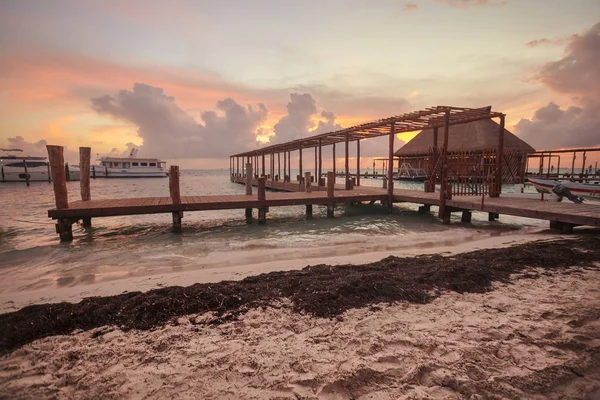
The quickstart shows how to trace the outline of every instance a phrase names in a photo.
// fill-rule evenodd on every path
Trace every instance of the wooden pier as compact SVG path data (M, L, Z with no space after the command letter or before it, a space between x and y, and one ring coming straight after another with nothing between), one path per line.
M48 211L48 216L56 221L57 232L63 241L72 240L72 224L81 220L85 226L91 226L92 218L114 216L167 213L172 213L174 230L180 230L184 213L194 211L244 209L246 220L253 221L253 209L258 209L258 223L264 224L269 207L305 205L307 218L311 218L314 204L327 207L327 217L333 217L335 204L370 202L381 202L391 213L394 203L406 202L419 205L419 212L429 212L432 206L437 207L440 220L449 224L452 213L461 212L461 222L470 223L472 211L487 212L490 221L497 219L501 214L548 220L551 227L568 233L577 225L600 227L600 205L543 202L537 200L502 197L500 186L495 186L501 176L502 134L495 158L490 158L497 168L479 186L478 196L470 195L466 188L471 184L467 181L461 182L456 186L444 170L449 126L486 118L500 117L502 133L504 114L490 112L490 108L471 109L439 106L430 109L389 118L327 134L319 135L232 156L230 160L230 181L245 185L245 194L233 195L181 195L179 183L179 167L171 166L169 177L169 196L125 199L91 200L89 169L81 169L81 201L68 202L63 152L61 146L48 146L56 206ZM426 128L434 128L436 136L438 127L444 128L444 148L434 150L440 156L435 160L442 168L438 177L441 191L435 192L435 181L426 182L424 191L397 189L393 184L393 145L395 133ZM360 186L360 140L389 134L389 151L387 176L383 178L381 187ZM326 178L313 179L323 175L322 146L333 145L333 170L335 170L335 146L336 142L345 142L345 171L343 184L336 184L334 171L325 172ZM315 150L314 175L303 170L302 150L312 146ZM349 140L357 141L357 175L353 179L349 172ZM298 150L299 174L291 180L291 150ZM89 165L90 148L80 148L80 165ZM270 172L265 167L265 155L270 157ZM283 154L283 174L281 174L281 154ZM259 175L259 156L262 161ZM457 189L453 196L453 187Z

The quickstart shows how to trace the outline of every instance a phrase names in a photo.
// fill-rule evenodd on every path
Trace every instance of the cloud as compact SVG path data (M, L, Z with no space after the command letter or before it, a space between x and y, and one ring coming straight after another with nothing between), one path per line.
M447 4L451 7L462 8L466 8L480 6L503 6L508 4L508 0L449 0L435 0L438 2Z
M566 55L559 60L547 63L541 67L536 79L554 92L573 96L575 105L564 108L552 102L536 111L531 119L522 119L515 127L515 132L535 147L542 149L561 147L595 146L600 144L600 22L580 35L574 35L566 48Z
M405 3L402 7L402 12L409 12L416 11L419 7L419 5L415 3Z
M579 35L568 35L566 36L557 37L548 39L548 38L537 39L526 43L526 47L527 46L534 48L543 45L564 45L571 41L575 39Z
M310 93L291 93L290 100L287 105L287 114L279 120L279 121L274 127L275 137L274 139L276 143L281 143L305 137L309 135L314 126L313 117L317 115L318 110L316 101Z
M260 132L259 127L267 118L268 110L264 104L260 103L255 107L250 105L243 107L231 98L217 101L216 111L204 111L200 116L202 123L198 123L192 116L178 105L173 97L167 95L162 88L140 83L135 83L132 90L121 90L114 96L107 95L91 99L91 106L97 113L110 116L118 120L127 122L136 126L138 135L144 141L139 153L166 158L208 158L225 157L234 152L248 150L256 146L256 137Z
M318 134L331 132L336 131L343 129L342 125L336 122L336 116L333 112L327 111L321 111L321 117L325 120L320 120L316 129L313 134Z

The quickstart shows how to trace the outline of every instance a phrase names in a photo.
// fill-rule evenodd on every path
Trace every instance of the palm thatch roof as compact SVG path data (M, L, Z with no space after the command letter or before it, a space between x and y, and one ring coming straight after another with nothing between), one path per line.
M499 124L490 119L481 120L457 125L453 125L449 127L449 133L448 152L465 151L475 151L486 150L496 148L498 144L500 128ZM433 145L433 129L427 129L422 131L402 147L394 153L397 156L417 156L428 155L430 147ZM505 129L504 132L504 147L505 151L521 151L527 153L532 153L536 150L512 133ZM438 130L438 141L437 146L442 148L444 139L443 128Z

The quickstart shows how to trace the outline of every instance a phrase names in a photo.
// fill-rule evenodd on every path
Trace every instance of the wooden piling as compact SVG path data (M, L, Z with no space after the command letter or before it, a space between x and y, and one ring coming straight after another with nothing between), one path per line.
M388 185L387 178L385 175L382 180L382 187L383 189L387 189Z
M246 195L252 195L252 185L253 171L253 167L251 163L247 163L246 166Z
M90 168L92 168L92 178L95 179L96 179L96 172L95 165L94 165Z
M357 140L357 165L356 182L356 186L360 186L360 140L361 139Z
M472 215L473 214L469 211L466 211L466 210L462 212L461 221L461 222L466 223L471 223Z
M80 147L79 150L80 160L79 164L80 170L80 189L81 197L82 201L87 201L91 200L90 179L90 169L91 147Z
M253 217L252 212L252 208L246 208L245 210L245 214L246 222L249 223L251 222Z
M174 165L170 166L169 178L169 182L170 196L173 204L181 204L180 186L179 177L179 167Z
M448 169L448 153L449 127L450 111L446 111L444 119L444 139L442 151L441 155L442 159L441 182L440 191L439 206L438 217L445 220L446 216L445 212L447 195L448 181L447 173ZM449 224L449 218L448 221Z
M30 181L29 177L27 164L26 160L23 160L25 175L26 184L29 188L30 185Z
M393 209L393 186L394 188L393 179L393 166L394 146L395 128L395 124L393 121L390 125L389 141L389 145L387 181L388 206L388 210L390 213Z
M345 135L345 186L346 190L350 189L349 162L349 135L347 132Z
M65 171L65 177L66 181L70 181L71 180L70 176L70 172L68 162L66 162L64 167Z
M56 208L60 210L68 208L68 193L66 183L66 176L64 166L63 146L59 146L47 145L48 158L51 168L53 186Z
M261 177L259 178L258 179L258 184L257 197L259 201L263 201L266 200L265 185L265 177ZM258 223L262 225L266 223L266 214L267 208L263 206L262 206L258 208Z
M306 207L306 218L308 219L312 219L313 215L313 208L312 204L307 204Z
M327 195L328 197L331 201L327 205L327 217L332 218L334 215L334 205L332 201L333 197L334 199L335 181L335 171L328 171L327 174Z
M0 167L2 182L5 182L5 175L3 166ZM48 172L49 174L51 173L49 172Z
M427 205L419 206L418 211L418 213L423 214L431 211L430 210L431 205L425 204Z
M319 156L318 169L318 173L316 181L317 183L317 187L320 187L321 185L322 165L322 142L320 138L318 142L319 143L318 146L319 152L318 150Z
M304 181L305 183L305 192L309 192L308 193L312 192L311 180L311 174L310 172L306 172Z

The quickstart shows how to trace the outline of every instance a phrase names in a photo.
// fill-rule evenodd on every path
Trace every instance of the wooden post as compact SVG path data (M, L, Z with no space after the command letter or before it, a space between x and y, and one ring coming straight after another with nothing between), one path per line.
M239 163L240 160L239 157L240 156L236 157L236 178L239 178L240 174Z
M91 147L80 147L79 149L80 159L79 163L80 169L80 189L81 197L82 201L87 201L91 200L90 179L90 169Z
M66 162L64 167L65 169L65 177L66 181L70 181L70 172L68 162Z
M292 182L291 181L291 151L288 151L288 181Z
M443 219L445 224L449 219L446 212L446 202L448 182L447 183L448 163L448 153L447 155L448 148L449 126L450 111L448 109L445 113L444 124L444 139L442 151L442 158L443 156L442 164L440 192L440 201L439 208L438 217Z
M68 208L68 193L66 183L66 178L64 164L63 147L59 146L47 145L48 158L51 168L53 186L56 208L60 210ZM61 241L70 241L73 239L72 230L72 225L73 221L67 218L59 218L57 221L56 228Z
M311 181L311 174L310 172L306 172L304 182L305 180L305 192L309 193L312 192Z
M258 182L257 199L260 201L264 201L266 198L265 187L265 177L261 177L259 179L258 177ZM259 221L258 221L261 225L266 223L266 207L262 206L261 205L258 209L258 215Z
M2 180L2 182L5 182L5 175L4 170L2 165L0 168ZM48 172L49 174L50 177L50 172ZM48 165L49 167L49 164Z
M252 195L252 186L253 172L253 168L251 163L247 163L246 166L246 195Z
M335 185L335 178L336 176L334 171L328 171L327 174L327 195L329 200L330 200L327 205L327 217L331 219L334 215L334 204L333 204Z
M337 144L333 143L332 154L333 162L333 166L332 166L334 174L335 177L337 175L336 164L336 145Z
M388 187L387 177L388 176L384 175L382 181L382 187L383 189L387 189Z
M358 139L357 142L357 166L356 181L356 185L359 186L360 186L360 139Z
M280 152L278 152L277 155L278 175L278 180L282 179L281 178L281 165Z
M319 187L321 186L322 166L322 141L323 140L319 139L318 143L319 149L318 151L319 155L318 170L318 174L316 179L317 183L317 187Z
M473 214L469 211L466 210L462 212L461 221L461 222L466 223L470 223L471 221L472 215Z
M550 170L552 162L552 152L549 152L548 157L548 164L546 178L548 179L550 176Z
M96 174L95 165L93 165L92 168L92 178L95 179L96 179Z
M59 146L47 145L48 158L51 168L52 179L55 198L56 209L64 209L68 208L68 195L66 183L66 179L64 166L63 147Z
M496 157L497 176L496 181L496 191L495 196L499 197L502 191L503 175L504 151L504 140L505 120L505 116L501 114L500 119L500 126L498 147ZM550 157L549 161L552 159Z
M394 185L393 180L393 162L394 148L395 126L395 122L391 122L390 129L389 138L388 171L387 175L388 185L387 189L388 197L388 208L391 213L393 206L393 189Z
M576 152L573 152L572 167L571 175L571 179L573 178L574 172L574 168L576 157Z
M26 184L28 187L30 186L30 182L29 177L27 164L25 159L23 160L25 176Z
M315 146L314 151L314 172L315 182L318 175L318 150L317 146Z
M264 152L261 156L262 173L261 175L263 176L267 175L265 173L265 156Z
M283 165L284 175L284 183L288 180L286 179L287 175L287 151L285 151L283 152L284 156L284 161Z
M312 219L313 215L313 208L312 204L306 204L306 218L308 219Z
M299 149L299 173L300 179L303 175L302 150L302 145L300 142ZM300 181L299 183L301 183L301 178Z
M439 153L438 144L438 127L434 127L433 132L432 155L430 161L430 165L431 163L430 169L432 172L432 176L429 176L430 184L433 188L432 192L435 192L435 185L437 181L437 175L436 171L435 166L437 162L437 157Z
M583 179L585 171L586 157L586 151L583 151L582 162L582 170L581 174L582 182L583 184Z
M171 167L170 165L169 180L170 196L173 204L181 204L181 200L179 180L179 167L172 165Z
M349 135L347 132L345 135L345 188L346 190L350 189L350 185L349 166Z
M249 223L252 221L252 208L246 208L245 210L245 214L246 222Z

